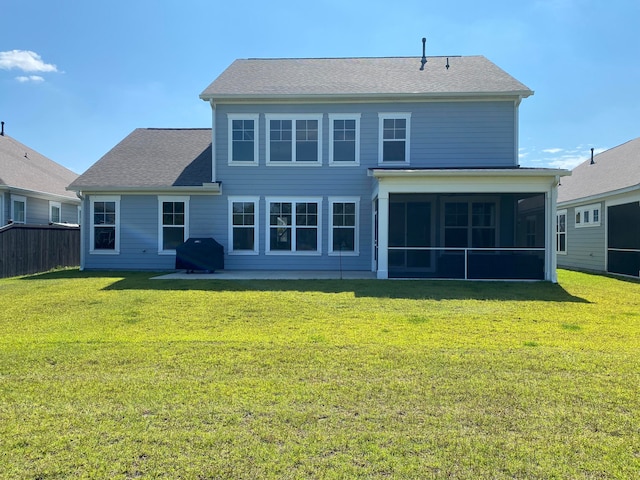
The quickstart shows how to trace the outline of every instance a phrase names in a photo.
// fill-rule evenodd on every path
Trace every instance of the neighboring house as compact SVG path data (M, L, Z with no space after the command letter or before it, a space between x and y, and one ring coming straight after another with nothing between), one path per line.
M558 265L562 267L613 273L640 277L640 137L628 142L597 155L577 166L570 177L563 178L558 189L557 235Z
M555 282L555 200L557 183L566 170L519 168L518 163L518 111L521 100L534 92L482 56L428 58L423 70L419 58L248 59L235 61L199 96L212 107L212 129L137 129L69 186L84 198L82 267L88 269L174 269L176 247L187 238L212 237L223 245L226 270L347 270L376 272L378 277L545 279Z
M38 224L61 223L78 224L79 218L80 199L66 188L78 175L5 134L3 122L0 138L0 227L10 223L23 224Z

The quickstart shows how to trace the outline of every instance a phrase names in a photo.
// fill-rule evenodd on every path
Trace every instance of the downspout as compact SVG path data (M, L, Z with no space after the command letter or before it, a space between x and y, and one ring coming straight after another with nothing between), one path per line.
M514 155L515 165L519 167L519 106L522 100L521 96L516 100L514 102Z
M212 183L216 183L216 140L215 142L216 134L216 107L215 103L212 98L210 103L212 110L212 163L211 167Z
M86 249L85 247L86 231L85 210L86 212L85 201L85 197L81 191L77 191L76 195L81 201L81 207L80 240L80 271L84 271L85 265L85 253Z

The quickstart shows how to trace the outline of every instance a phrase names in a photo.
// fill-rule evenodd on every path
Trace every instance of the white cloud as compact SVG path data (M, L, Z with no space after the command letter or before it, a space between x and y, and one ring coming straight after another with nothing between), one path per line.
M13 50L9 51L0 52L0 69L10 70L15 69L21 70L25 72L58 72L56 65L45 63L37 53L31 51L21 50Z
M555 154L560 152L564 150L560 148L550 148L548 149L544 149L542 150L544 153Z
M32 76L20 76L16 77L17 81L22 83L31 82L43 82L44 78L40 76L34 75L30 75Z

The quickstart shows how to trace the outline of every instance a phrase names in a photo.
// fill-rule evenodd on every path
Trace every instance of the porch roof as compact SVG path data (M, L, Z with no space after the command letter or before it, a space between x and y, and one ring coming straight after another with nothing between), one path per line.
M562 177L571 175L571 171L564 169L540 168L525 168L517 167L515 168L370 168L368 171L370 176L377 178L400 177L470 177L556 177L554 176Z

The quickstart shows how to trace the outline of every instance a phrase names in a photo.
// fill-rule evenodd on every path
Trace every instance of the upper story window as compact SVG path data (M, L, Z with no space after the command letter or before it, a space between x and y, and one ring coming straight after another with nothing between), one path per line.
M567 252L566 224L567 214L567 210L558 210L556 216L556 252L560 254L566 254Z
M258 164L258 134L259 116L256 114L247 115L241 114L228 114L228 120L229 140L228 144L229 158L229 164L247 165Z
M322 115L266 115L267 131L266 150L267 164L276 165L286 165L294 163L298 164L315 165L321 164L321 131Z
M588 205L575 208L575 228L596 226L600 226L600 204L594 204L592 205Z
M329 163L333 165L358 165L360 153L360 114L329 114L329 121L330 126L329 137Z
M11 195L11 220L15 223L26 223L26 197L15 195Z
M410 127L411 113L379 113L379 164L396 163L409 163L410 139Z
M60 202L56 202L50 201L49 204L49 221L53 223L60 223L61 221L61 204Z
M159 209L159 244L158 249L159 253L171 254L175 253L176 247L180 245L189 238L189 197L162 196L164 197L158 197Z
M120 196L96 196L91 198L91 208L90 249L91 253L115 254L119 253L120 204Z
M229 222L230 254L258 254L257 230L258 220L258 197L229 197Z
M267 235L267 253L288 253L317 254L321 253L321 199L272 199L266 198L266 207L268 212Z

